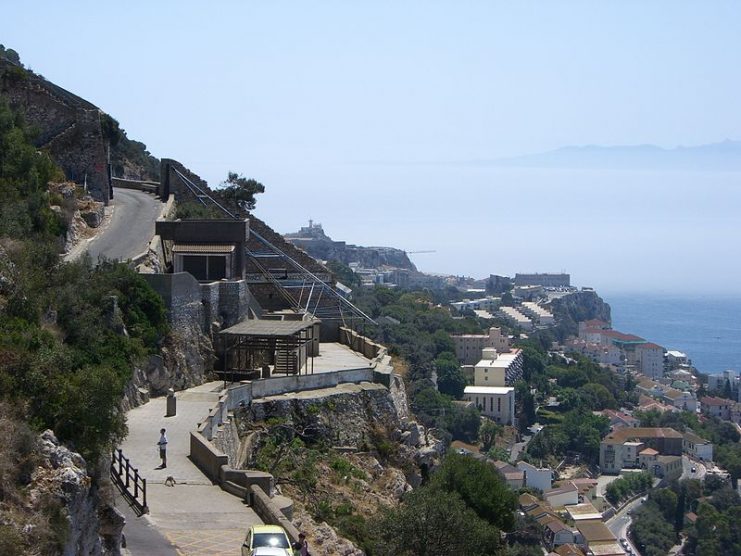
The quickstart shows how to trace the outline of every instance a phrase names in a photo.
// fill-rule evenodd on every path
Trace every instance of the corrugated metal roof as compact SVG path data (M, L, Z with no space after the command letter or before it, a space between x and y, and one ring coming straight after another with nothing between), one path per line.
M216 253L220 254L225 253L229 253L235 250L235 244L190 244L176 243L173 247L173 252L178 253Z
M246 320L220 332L223 335L241 335L264 336L292 336L302 330L313 327L314 321L292 321L270 320Z

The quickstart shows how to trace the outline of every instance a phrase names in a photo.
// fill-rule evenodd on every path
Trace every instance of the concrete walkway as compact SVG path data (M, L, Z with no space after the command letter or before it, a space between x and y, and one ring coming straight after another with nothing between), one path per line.
M137 519L146 520L171 542L180 554L188 556L239 554L241 545L249 526L263 523L252 509L236 497L213 485L189 459L190 434L218 400L224 382L219 381L209 383L177 393L177 416L166 418L166 397L155 398L148 403L132 410L127 415L129 434L121 446L125 455L147 480L147 492L150 514ZM166 428L168 437L167 468L159 469L160 461L157 443L160 428ZM147 551L131 546L128 550L133 556L146 555ZM170 475L177 481L174 487L165 486L164 482Z
M339 343L320 343L320 355L313 358L309 357L307 362L300 373L305 374L312 374L312 364L313 364L313 374L338 371L340 370L368 368L370 365L370 360L358 353L353 351L349 347Z

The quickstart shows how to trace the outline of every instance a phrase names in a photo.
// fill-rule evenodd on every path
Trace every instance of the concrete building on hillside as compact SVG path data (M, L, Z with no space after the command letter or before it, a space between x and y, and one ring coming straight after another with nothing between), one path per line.
M508 486L514 490L518 490L524 486L524 475L523 471L504 461L496 460L493 464Z
M574 505L579 503L579 489L572 481L567 481L557 487L544 491L543 496L544 498L552 508L558 508L570 505Z
M521 312L528 316L532 317L540 326L551 326L555 324L555 319L553 314L534 302L526 302L521 303Z
M606 365L621 366L623 359L623 355L621 350L613 345L606 345L599 343L589 342L583 339L577 338L572 338L564 342L565 351L575 353L589 358L596 363Z
M489 417L501 424L510 425L515 425L515 392L513 387L477 386L465 386L463 399L467 401L475 403L482 415Z
M624 428L637 428L639 425L639 420L632 416L622 412L609 409L604 410L596 413L606 417L610 420L611 429L612 431Z
M658 378L663 376L664 370L664 348L654 343L647 342L635 346L635 357L637 369L643 374L651 378Z
M681 391L674 388L667 388L661 397L663 401L683 411L696 412L699 407L699 403L694 393L687 390Z
M624 468L641 468L641 463L638 455L646 448L650 448L656 451L658 455L681 456L683 438L682 434L670 428L640 428L623 428L612 432L605 437L600 444L600 453L599 464L603 473L608 474L618 473Z
M723 420L730 420L731 416L731 410L735 404L734 400L708 396L706 396L700 399L701 410L703 414Z
M578 531L567 526L564 522L559 519L554 519L546 523L546 524L543 528L543 542L550 551L564 544L573 544L578 533Z
M730 395L736 401L741 401L741 378L737 371L728 369L721 373L708 376L708 389L720 392L727 396Z
M482 353L482 359L474 366L474 384L477 386L511 386L522 377L524 356L521 349L514 349L507 353L498 354L494 348L485 348Z
M538 285L546 287L570 287L570 275L565 273L517 273L514 280L515 286Z
M491 327L487 334L476 334L452 335L451 337L455 345L455 349L456 357L462 365L473 365L482 359L482 353L485 348L494 348L498 353L502 354L510 351L510 342L509 337L502 332L501 328L497 327Z
M699 459L705 461L713 461L713 445L711 442L700 437L690 430L686 430L683 435L683 451L695 459Z
M514 325L524 329L529 330L533 328L533 321L518 310L516 308L508 306L501 306L497 314Z
M666 353L666 368L669 370L677 369L690 366L691 365L691 361L685 353L677 350L668 350Z
M552 484L553 471L549 467L540 468L523 461L519 461L516 465L518 469L524 472L524 476L525 486L543 491L551 490Z

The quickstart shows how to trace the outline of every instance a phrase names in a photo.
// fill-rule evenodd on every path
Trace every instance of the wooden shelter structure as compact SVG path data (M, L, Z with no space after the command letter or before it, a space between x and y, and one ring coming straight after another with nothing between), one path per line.
M245 320L220 332L222 340L223 373L225 378L229 377L246 379L253 378L267 378L272 374L297 375L306 364L306 374L313 374L313 357L319 353L319 321L315 319L309 320L282 320L258 319L256 320ZM311 366L307 365L311 357Z

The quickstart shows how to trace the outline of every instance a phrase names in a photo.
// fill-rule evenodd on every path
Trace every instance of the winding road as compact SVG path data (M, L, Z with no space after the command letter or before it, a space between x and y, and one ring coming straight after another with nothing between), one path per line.
M151 194L136 190L114 188L113 211L110 219L93 239L89 240L85 249L95 262L102 256L110 259L123 260L131 259L144 252L154 234L154 224L162 209L162 205L158 199Z

